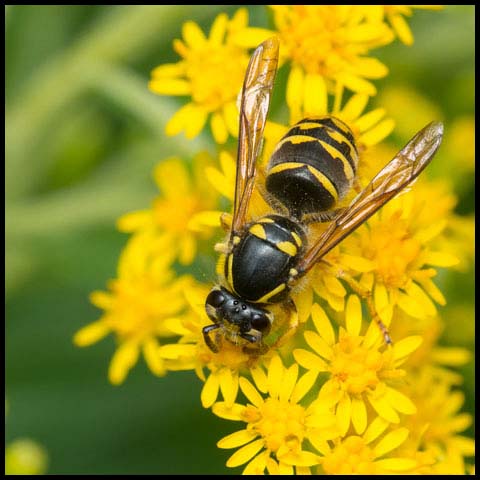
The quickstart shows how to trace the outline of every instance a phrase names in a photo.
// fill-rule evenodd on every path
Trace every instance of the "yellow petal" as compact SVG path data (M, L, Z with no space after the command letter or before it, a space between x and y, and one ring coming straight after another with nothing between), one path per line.
M236 403L231 406L227 407L225 402L216 402L212 407L212 412L219 417L228 420L238 421L243 420L243 416L246 407L242 405Z
M286 90L286 102L290 110L290 123L292 124L299 120L300 120L302 110L301 99L303 98L304 86L304 74L302 68L296 65L293 65L288 78Z
M176 157L169 157L155 167L153 174L155 181L165 197L171 199L182 198L191 191L192 186L186 166L180 158Z
M295 386L298 376L298 365L294 364L286 370L284 375L283 380L280 386L279 397L280 401L285 402L289 400Z
M375 309L383 323L388 327L390 325L393 314L393 305L391 305L385 285L381 283L376 283L374 293L374 301Z
M416 413L417 409L413 402L405 395L398 391L390 387L386 387L386 398L395 410L399 411L401 413L409 415Z
M336 412L336 416L338 420L338 427L340 432L340 436L345 436L349 428L351 419L351 401L349 395L344 395L343 399L338 403Z
M186 44L193 50L201 48L205 45L206 41L205 35L198 25L192 21L188 21L183 24L182 31L183 38Z
M148 88L153 92L162 95L171 95L186 96L191 95L192 91L190 82L186 80L181 79L169 78L156 78L148 81Z
M380 457L396 448L404 442L408 436L409 432L407 428L399 428L395 430L386 434L373 449L376 457Z
M89 296L91 303L97 307L106 310L110 310L113 306L115 301L111 294L103 291L93 291Z
M226 103L223 107L223 115L226 127L231 136L238 137L239 131L239 112L235 101Z
M446 304L446 300L442 293L435 284L430 278L426 278L422 279L417 279L418 282L422 287L428 295L440 305L444 306Z
M317 355L309 351L301 349L295 349L293 353L296 361L300 365L306 369L316 371L316 372L327 371L328 368L326 363Z
M204 408L208 408L212 406L215 402L218 396L220 384L219 383L219 378L217 374L211 373L207 379L202 389L201 394L201 403Z
M409 355L414 351L422 344L423 340L422 336L416 335L418 336L410 336L406 338L400 340L396 342L393 346L393 357L395 361L403 359ZM397 366L401 363L396 363Z
M328 110L327 103L327 88L324 77L318 74L305 74L304 93L304 116L315 115L322 115L327 114Z
M443 365L455 366L459 366L464 365L470 361L472 357L472 353L467 349L451 347L441 347L437 346L432 349L431 355L432 361L437 362Z
M81 347L88 346L98 341L106 336L110 332L110 328L107 323L102 320L98 320L80 329L74 336L73 341L76 346Z
M395 126L395 121L389 118L384 120L379 123L374 127L361 135L359 141L367 146L371 146L381 142L384 139L392 132Z
M325 285L329 291L333 294L337 296L344 296L346 295L346 291L341 282L335 277L331 275L327 275L324 277L324 281Z
M436 310L435 306L428 296L425 293L421 287L414 282L410 282L410 283L405 289L406 293L417 302L418 307L423 311L425 316L432 316L436 314Z
M207 112L200 106L194 106L191 111L191 116L188 122L184 126L185 134L186 138L191 139L197 136L203 128L207 120Z
M384 108L378 108L373 110L362 116L355 122L356 127L363 133L370 129L375 125L385 116L386 112Z
M408 458L387 458L389 459L384 459L373 462L373 465L381 471L388 471L399 472L411 470L418 466L418 461L414 459Z
M397 304L404 312L411 316L415 318L424 318L424 313L423 309L419 306L418 302L413 298L400 292L399 291Z
M225 402L227 406L231 406L235 401L238 391L238 373L232 374L231 368L224 368L219 371L219 382L221 391Z
M275 355L271 360L268 369L267 377L268 383L268 390L272 398L277 398L280 390L284 375L284 368L281 360L279 356Z
M291 403L296 403L300 402L303 397L309 392L315 383L318 376L318 371L313 370L304 374L298 381L293 390L292 394L290 398Z
M111 383L115 385L121 384L125 379L129 371L137 362L139 354L139 349L136 341L129 341L121 344L117 349L113 356L109 366L108 376Z
M192 111L193 105L192 103L188 103L180 108L172 117L166 124L165 131L168 136L172 136L176 135L182 131L184 127L188 122Z
M361 94L357 93L352 96L348 101L342 110L341 113L342 118L348 122L352 122L358 118L364 110L369 100L369 96L366 94Z
M263 451L251 460L246 466L241 475L264 475L265 470L266 466L266 461L268 457L268 451Z
M264 371L261 367L258 366L250 368L250 372L255 383L257 387L260 392L265 393L268 391L268 382L267 377Z
M422 257L425 263L431 265L442 267L448 267L456 265L459 263L459 259L454 255L449 253L443 252L432 252L428 252Z
M347 72L343 72L337 75L337 81L341 82L345 87L357 93L362 93L371 96L375 95L377 91L374 85L370 82L352 73Z
M217 442L217 447L227 449L232 448L236 448L245 444L251 441L258 435L255 431L245 429L233 433L223 438Z
M391 14L388 18L393 28L397 34L400 40L406 45L410 46L414 43L414 39L412 33L408 24L404 18L400 15Z
M357 434L361 435L365 431L367 424L367 413L365 404L363 400L358 398L353 397L352 399L351 412L351 416L353 425Z
M264 401L262 397L251 383L245 377L239 377L239 384L242 391L247 398L254 406L259 407L263 405Z
M210 124L212 132L214 139L217 144L223 144L227 141L228 137L228 133L227 126L223 117L220 113L214 112L211 117Z
M155 338L151 338L144 342L143 347L143 354L146 362L151 372L158 376L165 375L166 371L163 360L159 354L159 343Z
M353 64L353 69L357 75L363 76L367 78L374 79L382 78L388 74L388 68L381 62L377 59L372 57L357 57Z
M188 223L188 229L196 232L200 232L205 231L205 227L220 227L221 223L220 218L223 212L219 211L203 211L193 215Z
M225 34L227 29L228 21L228 16L224 13L220 13L215 19L211 27L209 37L209 43L214 46L217 47L221 46L224 40Z
M117 221L116 225L118 229L122 232L133 232L139 229L144 228L152 223L152 214L151 210L142 210L129 213L121 216Z
M151 75L152 79L156 79L172 77L176 77L183 76L186 70L184 62L180 62L174 63L165 64L158 66L153 70L152 69Z
M357 295L351 294L347 301L345 317L346 321L346 328L348 333L352 336L359 336L360 334L362 322L362 311L360 301Z
M245 463L255 456L264 445L264 439L259 439L241 448L236 452L227 460L226 465L229 467L235 467L241 465Z
M366 272L373 270L374 266L374 262L371 261L362 257L351 255L345 254L341 254L341 263L349 266L348 267L361 273Z
M327 360L331 359L333 354L332 349L326 342L322 337L315 332L310 331L306 331L304 334L305 339L308 344L314 351L316 353L322 357Z
M335 336L334 331L332 325L325 312L319 305L315 303L312 307L312 319L315 325L316 330L320 334L327 344L331 346L335 343Z
M366 443L370 443L380 436L389 426L389 422L381 417L376 417L370 424L367 429L363 437Z
M193 235L186 233L181 239L178 244L179 250L178 259L181 265L190 265L195 258L196 252L197 250L196 245L196 241Z
M212 167L207 167L205 170L205 175L207 179L210 183L220 194L233 201L234 193L234 187L225 181L224 175L216 169Z
M298 466L307 467L317 465L319 462L319 456L307 451L294 452L290 450L289 452L283 455L278 455L279 461L286 464L298 467Z
M386 399L385 395L380 396L373 394L367 396L372 406L378 414L381 417L389 422L394 423L399 423L400 419L397 412L395 410Z

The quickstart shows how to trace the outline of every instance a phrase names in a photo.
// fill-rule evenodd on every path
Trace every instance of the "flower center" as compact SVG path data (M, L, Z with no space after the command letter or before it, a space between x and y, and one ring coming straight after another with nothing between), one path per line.
M196 195L187 195L181 198L175 198L175 202L169 199L159 198L154 202L153 209L154 207L155 222L159 227L164 228L168 231L181 234L186 232L188 223L194 213L201 211L203 209L202 202Z
M242 86L243 79L248 63L248 56L239 48L232 45L216 46L211 46L207 44L204 50L193 50L186 60L186 76L190 79L192 91L192 97L195 102L204 106L208 112L216 111L228 102L235 100Z
M144 278L140 278L133 282L115 280L112 289L115 293L115 306L108 318L114 329L120 337L142 336L145 333L151 332L155 326L154 318L157 316L154 307L148 299L155 298L155 294L154 287L148 279Z
M356 436L350 436L338 445L328 454L323 458L323 468L326 474L375 474L375 465L373 461L375 457L374 452L368 446L363 438Z
M378 373L381 369L383 365L383 358L381 353L367 349L361 345L362 337L344 336L333 348L334 352L333 359L331 363L331 371L332 375L341 385L344 390L352 394L359 394L368 389L374 389L379 382Z
M305 411L302 406L272 398L268 398L259 409L255 409L256 415L260 418L253 424L256 431L264 438L266 447L270 451L275 452L282 446L286 445L290 447L294 450L302 443L305 431ZM253 410L250 414L254 414Z
M288 8L283 6L276 10L277 18L277 24L289 57L296 63L302 66L306 72L319 74L323 76L331 77L343 70L348 69L349 65L359 56L368 52L368 43L357 39L353 33L360 19L356 19L351 25L346 23L350 15L345 15L345 10L335 6L325 6L299 5ZM375 32L371 33L375 38Z
M409 279L409 272L414 261L418 258L420 251L420 246L419 242L410 236L405 225L400 219L391 217L393 221L381 223L372 228L368 245L365 249L365 256L370 259L376 261L376 272L379 280L384 283L387 287L394 288L403 288Z

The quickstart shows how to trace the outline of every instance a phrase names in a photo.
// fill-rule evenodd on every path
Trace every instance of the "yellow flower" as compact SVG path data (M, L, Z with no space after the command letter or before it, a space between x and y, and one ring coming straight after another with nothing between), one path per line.
M388 430L389 423L380 417L376 417L369 425L362 436L351 435L333 442L313 443L323 455L321 462L323 473L328 475L339 474L343 475L352 474L370 475L407 473L417 465L417 461L411 457L395 456L398 448L404 443L408 436L408 429L401 427Z
M309 467L318 464L318 456L308 450L308 442L317 441L326 441L338 435L335 418L329 411L328 406L317 401L306 407L302 406L301 401L314 385L318 372L308 372L298 379L298 364L286 369L277 355L270 360L267 372L260 368L254 376L255 387L250 381L242 376L239 381L240 387L250 403L244 405L236 403L232 406L217 402L213 407L213 412L219 417L246 422L246 428L235 432L220 440L217 445L221 448L241 448L232 455L227 462L228 468L246 464L243 474L263 474L266 470L273 474L309 473Z
M48 461L48 457L46 451L41 445L29 439L17 439L7 445L5 449L5 475L40 475L46 472Z
M132 212L122 216L117 223L119 229L124 232L149 232L153 241L164 241L169 250L173 250L174 254L182 264L189 264L194 260L197 250L197 240L211 236L213 231L211 226L192 221L193 217L198 213L215 207L218 197L205 182L204 172L210 162L208 154L199 154L193 160L193 174L190 175L183 161L176 157L171 157L159 163L154 172L154 179L162 194L153 200L151 209Z
M324 310L316 303L312 309L312 319L317 332L308 330L303 334L310 349L294 349L294 358L302 366L310 371L327 372L329 377L319 390L319 399L323 399L335 406L341 436L347 435L351 422L357 434L362 434L369 424L367 416L367 405L370 404L380 417L389 422L400 423L399 413L410 415L416 411L415 406L409 398L394 388L395 382L406 373L399 368L407 358L421 343L421 336L411 336L398 341L391 347L386 347L377 325L372 321L365 334L361 336L362 324L362 313L360 301L356 295L350 295L347 302L345 314L345 328L341 327L336 340L333 327Z
M297 5L291 6L281 5L272 7L275 25L281 41L281 56L291 61L292 65L287 85L287 103L289 98L305 98L305 106L310 102L307 98L312 95L319 99L326 97L327 91L333 91L336 87L341 86L358 93L364 93L370 96L376 94L376 88L368 79L383 78L388 72L387 67L377 59L368 56L370 50L390 43L394 38L393 33L383 21L372 21L363 14L363 8L357 6Z
M185 304L182 291L187 281L186 277L176 278L169 268L172 258L163 242L154 242L149 234L143 233L132 236L120 257L118 268L118 278L109 282L109 292L96 291L91 294L92 303L105 311L100 319L80 329L74 336L74 343L78 346L89 346L112 332L116 336L118 347L110 363L109 372L109 379L112 384L121 384L137 361L141 350L147 364L154 375L165 375L167 366L158 354L159 338L172 337L178 334L180 322L178 317Z
M238 113L236 101L242 85L249 59L248 50L234 41L240 30L243 35L248 35L248 12L244 8L238 10L231 20L223 13L217 16L207 38L198 25L192 21L184 23L182 31L183 40L174 40L173 48L183 59L175 64L166 64L153 69L149 89L160 95L172 95L189 96L192 100L182 107L167 123L166 130L167 135L175 135L184 131L187 138L193 138L199 134L210 116L210 125L215 141L220 144L225 143L229 135L238 136ZM266 33L262 38L254 37L259 42L266 38Z
M449 220L445 216L449 210L450 199L441 195L434 201L435 189L423 179L418 182L411 190L405 191L387 204L364 225L343 241L342 247L350 253L367 259L374 263L374 268L362 276L360 283L365 290L372 293L376 310L384 323L389 326L395 305L409 315L419 318L436 314L436 308L432 300L441 305L445 305L445 298L432 280L437 273L436 267L448 267L458 264L458 259L451 248L437 248L437 242ZM421 181L426 188L420 188Z
M431 474L465 474L464 458L473 456L475 452L475 440L459 434L470 426L472 422L471 415L459 412L464 402L464 394L458 390L452 390L449 383L431 377L429 369L422 369L417 373L410 376L410 383L403 388L414 401L418 411L405 420L405 426L411 432L408 440L402 448L406 454L417 449L428 454L433 461L423 465L414 473Z
M445 328L445 322L438 316L431 316L419 319L406 315L402 310L397 310L394 314L390 333L393 338L403 338L410 335L420 335L423 341L419 348L413 352L404 364L404 368L413 373L424 372L428 370L428 378L454 385L460 385L463 381L463 376L451 369L467 364L470 361L472 356L469 350L460 347L446 346L439 345L439 340Z

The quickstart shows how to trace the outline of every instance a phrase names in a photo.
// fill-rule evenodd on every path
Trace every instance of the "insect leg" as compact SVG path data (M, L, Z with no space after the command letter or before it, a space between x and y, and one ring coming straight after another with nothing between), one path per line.
M220 349L219 338L218 336L215 336L215 343L212 339L209 333L221 327L220 326L219 324L212 324L207 326L203 327L202 331L206 345L209 347L212 352L217 353L218 353Z
M392 345L393 343L386 326L382 321L379 315L374 306L372 298L372 292L361 287L359 283L349 275L344 272L339 272L338 276L346 282L352 289L356 293L362 298L366 301L366 304L371 317L375 321L383 336L384 340L387 345Z

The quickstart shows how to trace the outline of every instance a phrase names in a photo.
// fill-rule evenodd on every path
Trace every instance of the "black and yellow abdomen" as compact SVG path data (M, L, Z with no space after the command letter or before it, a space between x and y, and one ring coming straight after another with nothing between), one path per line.
M337 202L342 199L350 189L355 176L358 160L358 153L352 132L348 126L340 120L331 116L314 118L306 118L292 127L281 140L275 149L268 164L266 180L266 190L287 209L292 217L300 219L306 214L323 212L333 209Z
M288 279L292 276L292 272L305 248L306 237L302 229L297 223L285 217L278 215L268 215L246 226L245 232L240 237L234 237L234 245L232 251L227 255L224 268L225 277L229 286L240 298L257 303L277 303L287 297L289 292Z

